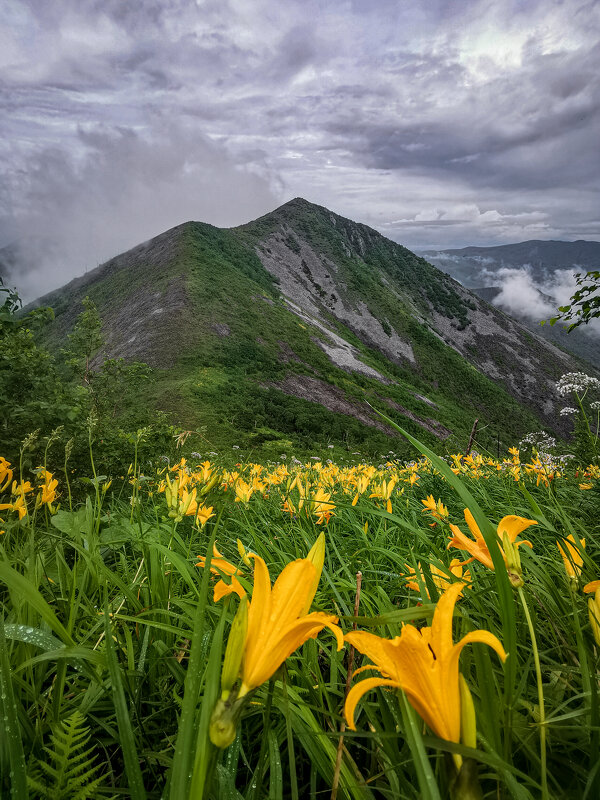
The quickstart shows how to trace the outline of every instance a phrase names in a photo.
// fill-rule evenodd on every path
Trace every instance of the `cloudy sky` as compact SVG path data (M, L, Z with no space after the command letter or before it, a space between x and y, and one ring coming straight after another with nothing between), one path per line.
M26 296L38 295L125 249L183 221L194 218L221 226L241 224L298 195L373 227L413 249L488 245L532 239L600 239L598 201L600 106L600 3L574 0L186 0L3 0L0 9L0 245L18 240L30 268L19 265L10 277Z

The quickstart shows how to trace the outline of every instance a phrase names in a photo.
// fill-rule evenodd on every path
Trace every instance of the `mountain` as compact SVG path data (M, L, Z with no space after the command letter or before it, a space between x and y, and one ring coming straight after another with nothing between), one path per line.
M460 249L422 251L421 255L487 301L497 306L549 341L600 368L600 326L587 326L568 333L562 325L542 327L539 323L555 314L558 306L567 303L574 289L572 274L600 268L600 242L580 240L574 242L532 240L520 243L489 247L467 247Z
M373 409L378 407L424 441L451 451L464 449L474 418L480 418L480 446L491 448L513 444L525 432L544 427L565 436L569 423L557 414L561 403L553 388L560 374L581 368L577 362L471 292L425 260L369 228L298 197L257 220L233 229L221 229L199 222L186 222L120 255L36 302L54 307L55 319L46 332L48 345L58 348L74 325L86 294L94 300L102 318L106 345L100 357L142 360L154 367L154 381L141 401L169 411L187 430L204 426L207 444L259 449L277 455L293 444L305 448L337 444L367 452L400 452L401 442Z

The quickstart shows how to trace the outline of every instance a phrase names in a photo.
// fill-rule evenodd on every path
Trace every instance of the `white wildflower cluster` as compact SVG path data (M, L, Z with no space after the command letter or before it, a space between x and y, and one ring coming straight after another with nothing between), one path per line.
M529 446L536 449L539 454L546 453L551 450L556 446L556 440L543 431L528 433L519 443L519 449L525 449Z
M540 462L547 471L550 472L556 471L560 465L560 458L556 457L555 455L543 452L538 452L538 457Z
M590 408L594 411L600 411L600 401L594 401L590 404Z
M557 461L561 464L565 465L571 460L575 458L575 454L565 454L557 457Z
M577 409L572 407L565 407L560 410L560 416L568 416L577 413Z
M572 393L576 393L581 395L590 389L600 390L600 380L581 372L573 372L562 375L556 385L557 392L561 396L566 396Z

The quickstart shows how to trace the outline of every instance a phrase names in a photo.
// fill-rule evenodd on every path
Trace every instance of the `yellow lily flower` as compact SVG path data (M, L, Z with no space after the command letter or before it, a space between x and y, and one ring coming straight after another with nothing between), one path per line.
M334 512L335 504L330 502L331 493L326 493L322 486L319 486L311 501L312 512L317 518L317 524L327 523Z
M569 579L575 583L577 582L582 570L583 560L582 554L574 539L573 534L569 534L562 543L557 540L557 546L563 559L566 574ZM585 550L585 539L580 539L581 543L581 548Z
M242 502L246 504L249 502L251 497L255 490L256 489L241 478L239 478L235 484L235 494L236 492L235 502Z
M264 560L256 554L248 554L254 561L254 582L251 602L247 604L247 598L242 599L231 630L226 650L221 682L222 692L211 716L210 739L217 747L226 748L234 739L238 721L252 691L271 678L284 661L301 645L327 627L334 633L339 651L343 646L343 633L337 625L338 617L320 612L307 613L315 596L324 561L325 537L321 534L306 558L296 560L286 565L273 586ZM242 679L239 688L235 688L238 676Z
M463 563L458 559L452 559L447 571L433 564L429 565L431 576L436 587L441 591L444 591L455 582L449 578L448 571L458 580L467 583L471 583L471 576L468 570L463 571ZM416 579L417 575L414 569L410 565L405 564L408 574L406 580L406 587L415 591L420 591L420 587ZM420 561L417 566L424 584L423 571ZM429 597L429 593L426 589L427 596Z
M213 506L207 507L203 505L198 507L196 513L196 523L203 527L205 526L209 519L216 515L213 512Z
M0 456L0 491L7 489L13 479L13 471L11 468L11 463L6 460L5 458Z
M238 697L242 697L269 679L289 656L302 644L315 636L326 626L336 635L338 650L343 647L343 633L337 625L338 617L320 612L306 613L315 595L323 562L318 566L318 557L310 551L309 557L291 562L283 569L272 588L267 566L262 558L255 554L249 554L254 560L254 581L252 597L248 610L248 626L244 649L244 656L242 668L242 683ZM319 537L324 550L324 535Z
M436 735L448 741L459 742L461 734L461 701L459 677L459 655L466 644L477 642L488 644L504 662L507 656L499 639L488 631L480 630L469 632L455 645L452 639L452 621L455 603L465 587L460 584L453 584L444 593L437 604L431 626L420 630L408 624L403 627L401 635L390 640L370 633L360 631L347 633L344 639L374 662L372 668L378 670L384 677L367 678L351 688L346 700L344 712L349 729L356 730L354 715L358 700L371 689L382 686L403 690L409 702Z
M477 560L493 570L494 566L488 547L480 530L468 507L464 512L465 519L474 539L467 536L455 525L450 522L450 528L453 534L448 546L467 551L471 554L471 558L467 560L465 564ZM535 521L513 515L507 515L500 520L497 527L497 534L502 543L507 536L508 541L514 548L516 554L516 548L522 545L532 546L530 541L515 541L517 536L529 526L539 524ZM511 573L511 567L506 551L499 547L510 577Z
M432 517L442 521L448 518L448 508L442 503L441 499L435 500L431 494L424 500L420 500L425 507L422 511L423 512L429 511Z
M213 597L214 602L218 602L221 598L232 593L236 594L241 598L245 596L246 592L236 576L243 574L238 568L226 560L214 543L210 570L212 574L221 576L223 574L231 577L231 581L229 584L221 579L215 584ZM204 568L206 560L206 557L198 556L199 561L196 566Z

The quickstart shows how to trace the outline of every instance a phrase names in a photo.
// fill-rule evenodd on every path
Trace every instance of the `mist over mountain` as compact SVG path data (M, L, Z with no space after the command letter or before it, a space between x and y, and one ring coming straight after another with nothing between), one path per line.
M600 262L600 242L580 240L575 242L530 240L520 243L488 247L468 247L457 249L421 251L423 256L484 299L517 318L538 334L595 365L600 367L600 321L596 320L569 333L560 323L552 327L548 325L540 326L540 321L547 320L556 314L558 306L566 304L576 289L575 275L599 268Z

